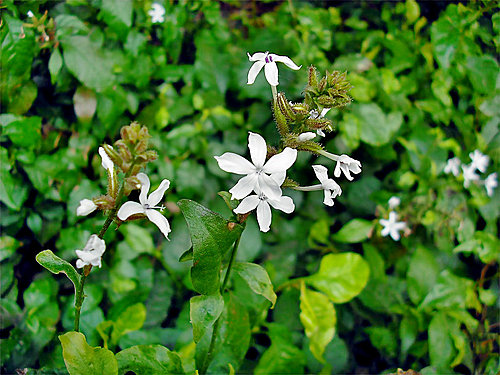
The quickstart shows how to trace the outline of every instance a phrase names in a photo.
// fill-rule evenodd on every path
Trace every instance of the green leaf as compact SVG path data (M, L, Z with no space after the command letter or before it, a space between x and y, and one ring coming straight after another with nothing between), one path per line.
M113 323L113 330L111 336L111 344L116 345L121 337L127 333L133 331L141 329L144 323L146 316L146 309L143 303L137 303L131 306L130 306L118 316L118 317Z
M193 249L191 248L187 250L179 257L179 262L193 261Z
M54 48L50 57L48 66L51 77L51 81L53 85L56 81L63 64L63 61L62 56L59 50L59 48Z
M446 14L451 8L445 13L442 13L440 18L431 25L431 38L434 54L441 68L448 69L455 58L456 53L459 47L461 32L454 23L454 20Z
M13 237L4 235L0 237L0 262L11 257L21 245L21 242L20 242Z
M100 10L99 17L101 18L109 25L111 29L120 34L119 36L125 39L127 35L128 31L132 24L132 17L133 7L132 0L103 0Z
M231 199L232 196L233 195L226 191L221 191L217 193L224 201L228 207L231 211L233 210L238 206L239 202L239 201L235 199Z
M338 232L333 235L333 240L344 243L356 243L361 242L367 239L373 227L373 222L362 219L353 219L344 225Z
M418 4L415 0L406 0L405 6L406 8L406 18L409 24L412 24L419 18L420 14L420 8Z
M194 288L199 294L210 295L214 294L220 289L220 272L222 260L227 251L235 241L241 234L243 228L240 224L232 223L203 206L191 200L180 200L178 204L187 222L193 246L193 265L191 269L191 276Z
M78 332L70 332L59 336L63 350L63 356L66 367L70 375L111 375L118 374L118 367L116 358L110 350L98 347L95 348L88 345L84 335Z
M248 285L255 293L261 295L270 301L272 304L271 308L274 308L276 301L277 297L273 289L272 283L267 272L264 268L259 265L252 263L236 263L233 267L233 269Z
M450 336L450 330L454 320L450 320L443 311L441 311L434 315L429 325L428 331L429 355L431 365L435 366L438 370L448 369L452 360L456 353L452 339Z
M224 307L224 300L220 294L207 296L205 295L192 297L190 300L190 317L193 328L193 336L195 343L198 343L205 333L208 328L212 327L223 311Z
M137 345L123 350L116 354L116 358L118 365L118 374L123 375L130 371L138 375L147 375L151 374L160 375L184 374L181 359L177 353L171 351L165 347L160 345Z
M324 363L323 355L325 348L335 335L336 320L336 312L334 306L324 294L312 291L306 288L304 283L301 283L300 310L301 308L300 319L304 327L306 335L309 339L309 347L315 358L320 362Z
M361 140L370 145L375 146L381 146L387 144L399 129L403 121L402 113L398 112L393 112L387 115L385 114L377 104L371 103L367 104L352 105L354 114L359 120L360 128L360 136Z
M495 87L497 82L497 78L499 74L499 68L498 63L494 57L487 55L481 56L468 56L466 66L469 79L475 91L482 94L488 94L493 95L495 92Z
M371 327L367 327L366 330L370 338L371 343L385 356L391 357L395 357L397 352L397 339L394 333L390 328L384 327L373 326Z
M449 270L445 269L440 274L435 284L418 308L431 307L443 309L444 308L458 308L463 309L473 307L476 303L474 296L475 294L473 281L465 278L459 277L451 273Z
M20 116L2 115L0 118L0 124L3 129L3 134L8 135L11 140L15 145L28 148L38 145L41 139L41 125L42 121L41 117L36 116L26 117Z
M75 293L80 283L80 277L76 270L71 264L55 255L51 250L45 250L37 254L36 259L38 263L54 274L63 273L71 280L75 288Z
M303 279L307 284L311 285L328 296L334 303L343 303L349 301L360 293L366 285L369 275L369 267L367 263L359 254L350 252L339 254L329 254L323 257L321 261L319 270L317 273Z
M134 224L129 224L123 227L123 229L126 243L135 251L138 255L142 253L153 254L155 249L155 248L151 234L148 230L138 225Z
M421 246L418 246L415 252L411 258L407 274L408 294L411 301L415 304L420 303L429 292L434 285L438 276L439 270L439 266L433 254L428 250Z

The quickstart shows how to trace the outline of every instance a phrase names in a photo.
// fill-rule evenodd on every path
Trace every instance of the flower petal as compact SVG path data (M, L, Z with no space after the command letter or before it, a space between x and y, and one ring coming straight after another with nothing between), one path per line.
M151 207L156 206L161 200L162 199L165 192L169 187L170 183L170 181L166 179L163 179L160 185L155 191L151 193L147 199L147 204Z
M251 55L247 52L248 57L250 61L264 61L266 56L266 53L260 52L255 53L252 55Z
M128 201L121 206L117 214L117 216L120 220L124 221L125 220L132 215L140 213L145 213L145 211L144 207L140 204L136 202L130 201Z
M139 197L140 202L143 206L147 204L147 195L149 191L150 187L150 181L148 176L144 173L139 173L138 172L137 177L141 183L141 189Z
M264 173L272 174L285 171L293 165L296 160L297 156L297 150L287 147L283 151L278 154L271 157L266 163L263 168Z
M219 167L223 170L227 172L238 174L249 174L255 171L255 166L247 160L241 156L231 152L227 152L220 156L214 156L218 163Z
M99 149L98 151L101 157L102 161L102 167L112 173L114 168L114 164L106 152L103 147L99 147Z
M96 210L97 206L92 200L86 199L82 199L84 200L81 200L78 207L77 206L76 215L79 216L86 216Z
M268 82L271 86L277 86L279 85L278 76L278 69L276 64L274 61L269 63L265 63L265 67L264 69L266 78Z
M288 66L290 68L294 70L298 70L302 67L301 66L297 66L290 58L286 56L282 56L273 54L269 54L270 58L272 58L272 61L281 62Z
M106 247L105 242L105 241L99 238L96 234L92 234L89 238L83 250L84 251L89 251L94 250L101 255L104 253Z
M271 210L269 205L266 200L261 200L258 206L257 207L257 218L260 230L263 232L269 232L272 217L271 214Z
M283 196L276 200L270 199L268 199L268 203L274 208L282 211L286 213L290 213L294 211L295 207L294 203L291 197L285 196Z
M264 61L256 61L249 70L247 80L247 84L252 84L254 83L257 76L261 70L265 63Z
M241 199L245 197L251 193L257 186L258 180L258 176L256 173L252 173L240 179L236 185L228 192L232 194L232 199Z
M328 172L327 168L322 165L313 165L312 167L314 171L316 176L321 183L322 185L327 179L328 181L328 176L327 172Z
M271 178L276 182L278 186L281 186L285 180L286 178L286 171L282 171L284 172L278 172L271 175Z
M248 143L248 147L250 151L251 159L256 168L261 168L264 164L267 154L267 147L266 142L262 136L256 133L249 132Z
M334 206L333 195L329 190L325 189L324 192L324 199L323 203L328 206Z
M277 183L272 177L265 174L266 173L261 173L258 177L257 181L258 183L258 188L267 198L272 199L278 199L281 197L282 193L280 186Z
M76 263L76 267L79 268L83 268L85 265L85 261L84 263L81 259L77 259Z
M255 209L258 205L260 201L259 197L256 195L250 195L243 199L237 207L233 211L238 214L244 214L249 212Z
M398 231L394 228L392 228L389 233L393 240L395 241L399 241L400 237L400 235Z
M164 236L168 239L168 235L171 231L169 223L167 219L160 212L153 209L146 209L145 212L149 220L155 224L160 230Z

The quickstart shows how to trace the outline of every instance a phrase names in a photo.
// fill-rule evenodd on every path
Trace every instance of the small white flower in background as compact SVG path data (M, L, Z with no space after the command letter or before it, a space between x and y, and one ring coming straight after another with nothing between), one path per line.
M314 119L320 119L324 117L330 110L332 108L324 108L320 113L315 109L311 110L309 113L309 118ZM321 129L317 129L316 131L318 136L325 137L325 134L323 130Z
M34 16L33 12L30 10L27 12L27 16L30 18L33 18Z
M350 173L351 172L357 174L361 172L361 163L358 161L348 156L348 155L343 154L338 158L334 173L334 177L338 177L343 173L350 182L353 178Z
M249 132L248 145L252 162L235 153L227 152L220 156L213 156L217 161L220 168L226 172L244 175L233 188L229 190L233 199L241 199L247 196L254 190L257 194L257 189L270 199L279 199L282 194L280 185L270 176L277 174L281 176L286 174L286 170L292 166L297 157L297 150L287 147L280 153L271 157L266 163L265 161L267 154L267 146L263 137L255 133Z
M316 134L312 132L304 132L306 133L302 133L298 136L298 140L301 142L308 141L314 139L316 136Z
M258 74L264 66L265 76L268 82L272 86L276 86L279 84L278 75L278 70L276 62L282 62L290 68L296 70L300 69L302 67L296 65L289 57L272 54L271 55L268 51L264 53L260 52L252 54L254 55L247 54L250 61L254 62L248 73L248 79L247 84L253 84Z
M399 197L395 196L394 196L390 198L388 202L389 207L391 210L399 206L401 201Z
M257 208L257 219L261 232L269 232L272 216L270 206L286 213L294 212L295 206L291 197L285 196L281 196L276 199L271 199L267 197L257 188L256 195L250 195L243 199L234 211L235 213L244 214L249 212ZM285 173L278 175L272 175L278 185L282 184L285 178Z
M475 150L475 151L469 154L470 157L472 161L470 165L471 165L472 168L475 168L484 173L486 170L489 163L489 157L486 155L482 154L479 150Z
M405 222L397 222L398 216L394 211L389 211L389 220L383 219L380 220L380 223L383 227L381 233L383 237L390 235L394 241L398 241L400 239L400 235L399 231L405 230L407 226Z
M102 161L101 166L102 164L102 167L111 173L113 173L114 169L114 164L105 151L103 147L99 147L98 151L101 157Z
M321 187L324 191L324 199L323 203L328 206L333 206L334 204L333 199L340 195L341 195L342 191L340 186L332 179L328 178L327 172L328 172L327 168L321 165L313 165L312 167L318 179L321 183Z
M451 173L455 176L458 176L460 172L460 168L461 162L459 158L457 157L453 157L448 160L446 165L444 169L444 173L448 174Z
M106 247L104 240L100 239L97 235L93 234L89 238L83 250L75 250L76 254L79 258L76 262L76 268L82 268L86 265L89 265L101 267L101 259Z
M498 185L497 177L497 173L496 172L491 174L484 180L485 189L486 187L487 194L489 197L493 196L494 192L494 190Z
M464 187L467 188L469 187L471 182L476 181L478 181L480 177L479 176L475 171L476 169L476 165L475 167L472 163L469 165L462 165L463 174L464 182Z
M91 213L97 209L97 205L91 200L87 199L84 199L79 202L79 206L77 207L76 214L78 216L86 216Z
M160 23L164 22L165 9L161 4L157 3L153 3L152 6L151 10L148 11L148 15L151 17L151 21L154 23Z
M147 175L143 173L138 173L137 177L141 183L141 191L139 197L139 202L128 201L121 206L117 214L118 218L123 221L135 214L145 214L151 222L153 222L160 230L167 239L171 230L167 219L159 212L154 209L160 209L161 212L164 208L164 207L155 206L161 201L165 192L169 187L170 181L166 179L162 180L158 188L147 197L150 187L150 181Z

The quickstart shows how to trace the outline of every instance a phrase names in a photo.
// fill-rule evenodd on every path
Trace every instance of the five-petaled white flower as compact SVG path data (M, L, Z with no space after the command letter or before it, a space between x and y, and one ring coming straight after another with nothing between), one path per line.
M361 163L358 161L348 156L348 155L343 154L338 157L336 166L334 172L334 177L339 177L342 171L346 177L350 181L354 180L350 173L351 172L357 174L361 172Z
M479 176L476 172L476 166L471 163L470 165L462 165L463 174L464 182L464 187L467 188L469 187L471 182L479 180Z
M220 168L227 172L244 175L233 188L229 190L233 199L242 199L254 191L259 194L258 191L263 193L267 197L271 199L279 199L282 194L280 186L276 181L286 174L286 170L292 166L297 157L297 150L287 147L280 153L271 157L267 162L265 161L267 154L267 146L263 137L255 133L249 132L248 145L252 162L235 153L227 152L220 156L213 156L217 161ZM273 179L271 175L279 175L280 178Z
M86 265L89 265L101 267L101 259L106 247L104 240L100 239L97 235L93 234L89 238L83 250L75 250L76 254L79 258L76 262L76 268L82 268Z
M390 209L393 209L399 206L401 201L399 197L395 196L394 196L389 199L388 204Z
M316 176L321 183L321 187L324 191L324 199L323 203L328 206L333 206L334 204L333 198L335 198L340 195L341 195L342 191L340 186L332 179L328 178L327 172L328 172L327 168L321 165L313 165L312 167L314 170Z
M399 231L405 230L407 226L405 222L397 222L398 215L393 211L389 211L389 220L383 219L380 220L380 224L384 227L381 232L382 236L390 235L393 240L397 241L400 239L400 235Z
M152 8L148 11L148 15L151 17L151 21L154 23L160 23L164 22L165 9L161 4L157 3L152 3Z
M471 167L478 169L479 171L484 173L485 172L489 162L489 158L488 156L483 154L478 150L476 149L475 151L469 154L470 157L472 161L471 163Z
M295 206L291 197L285 196L281 196L276 199L270 199L257 188L256 195L250 195L243 199L234 211L235 213L244 214L249 212L257 208L257 220L261 231L265 232L269 231L272 218L272 215L270 206L286 213L294 212ZM285 173L278 175L272 175L278 185L282 184L285 178Z
M77 207L76 214L78 216L86 216L91 213L97 209L97 205L91 200L87 199L84 199L79 202L79 206Z
M455 176L458 176L460 172L460 168L461 162L459 158L457 157L453 157L448 160L446 165L444 169L444 173L448 174L451 173Z
M155 206L161 201L165 192L169 187L170 181L166 179L162 180L158 188L147 197L150 187L150 181L147 175L143 173L138 173L137 177L141 183L141 191L139 197L139 203L131 201L124 203L120 208L117 214L118 218L123 221L132 215L137 214L145 214L151 222L158 226L158 227L163 234L168 240L168 235L171 230L167 219L159 212L154 209L158 209L163 210L164 207Z
M487 193L488 196L493 196L494 190L498 185L497 177L497 173L496 172L491 174L484 180L484 183Z
M258 74L264 66L265 76L268 82L272 86L276 86L279 84L278 75L278 70L276 62L282 62L290 68L296 70L300 69L302 67L296 65L289 57L272 54L271 55L268 51L264 53L258 52L253 54L252 57L248 52L247 54L250 61L254 62L248 73L248 79L247 84L253 84Z

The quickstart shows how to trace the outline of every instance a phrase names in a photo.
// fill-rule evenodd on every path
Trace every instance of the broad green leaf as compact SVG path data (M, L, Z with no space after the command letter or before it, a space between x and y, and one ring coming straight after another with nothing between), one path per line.
M369 267L367 263L359 254L350 252L338 254L328 254L321 259L320 267L318 272L304 279L307 284L311 285L328 296L334 303L343 303L349 301L360 293L366 285L369 275Z
M59 50L59 48L54 48L50 57L48 66L51 77L51 81L53 85L57 80L57 78L61 69L63 65L63 61L62 56Z
M363 104L353 105L353 114L359 119L360 129L360 136L361 140L370 145L375 146L381 146L388 143L399 129L403 121L402 113L398 112L393 112L387 115L382 110L377 104L371 103L367 104Z
M38 263L47 269L54 274L63 273L71 280L74 286L76 291L80 283L80 276L72 265L68 262L62 259L57 256L50 250L45 250L37 254L36 259Z
M412 315L406 315L402 318L399 329L399 333L401 344L401 350L402 354L406 355L406 354L415 341L417 337L418 333L418 322Z
M118 365L118 374L123 375L130 371L138 375L148 375L150 374L159 375L184 374L181 359L177 353L171 351L165 347L160 345L137 345L121 351L116 354L116 358Z
M12 256L20 246L22 242L20 242L13 237L5 235L4 235L0 237L0 262Z
M141 329L144 323L146 316L146 309L143 303L137 303L129 307L119 315L117 319L113 323L113 330L111 336L111 344L116 345L121 337L127 333L133 331Z
M415 304L420 303L428 293L434 285L438 276L439 270L439 265L436 260L434 255L428 250L421 246L418 246L415 252L411 258L407 274L408 292L411 301Z
M66 367L70 375L113 375L118 374L118 367L116 358L110 350L99 347L94 348L88 345L84 335L78 332L70 332L59 336L63 350L63 356Z
M210 295L216 293L220 287L220 270L223 257L231 246L240 235L243 229L241 225L231 222L201 205L191 200L180 200L178 204L187 222L193 245L193 266L191 269L191 276L194 288L199 294Z
M346 243L356 243L361 242L368 238L368 236L373 227L373 222L362 219L353 219L344 225L338 232L333 235L333 239L336 241Z
M36 116L26 117L20 116L10 117L2 116L0 119L0 124L3 129L3 134L8 135L12 142L16 145L23 147L30 148L38 145L41 139L41 129L42 121L41 117Z
M497 78L500 72L497 60L494 57L487 55L481 56L468 56L466 66L469 79L475 91L482 94L488 94L493 95L495 92L495 88L497 84Z
M454 320L450 320L443 311L441 311L434 315L429 325L428 331L429 339L429 351L430 363L439 370L448 369L456 353L453 340L450 336L451 325L454 324Z
M499 258L500 252L500 242L497 237L490 233L479 231L474 234L474 238L461 244L454 249L454 253L463 252L472 252L477 255L482 262L486 264Z
M261 295L270 301L272 304L271 308L275 308L274 307L277 297L273 289L272 283L267 272L264 268L259 265L252 263L236 263L233 267L234 272L238 273L239 276L244 279L250 288L257 294Z
M130 247L138 254L143 253L153 254L155 249L152 236L150 232L145 228L135 224L129 224L123 227L124 234L125 236L125 240Z
M317 360L324 363L323 355L325 348L335 335L336 320L336 312L334 306L324 294L312 291L306 288L304 283L301 283L300 308L301 310L300 319L304 327L306 335L309 339L309 348Z
M394 331L386 327L372 326L365 329L369 336L372 344L379 352L385 356L391 357L395 357L397 352L397 337Z
M477 306L477 297L475 297L474 286L473 281L466 278L459 277L451 273L449 270L445 269L440 274L435 284L420 305L419 308L431 307L443 309L444 308L458 308L463 309Z
M179 257L179 262L193 261L193 249L191 248L187 250Z
M193 326L193 337L195 342L198 343L209 327L212 327L223 311L224 307L224 300L220 294L207 296L205 295L192 297L190 300L190 319Z
M431 38L434 54L441 68L448 69L455 57L460 44L460 38L461 32L454 23L454 19L443 13L439 19L431 25Z
M99 15L110 27L110 28L119 33L121 37L126 38L129 29L132 24L132 18L133 4L132 0L103 0L100 9L101 10Z

